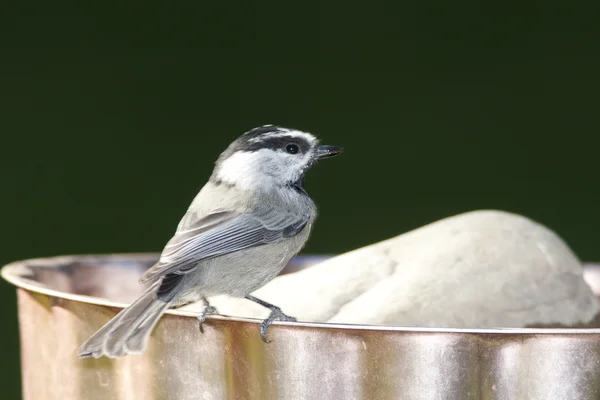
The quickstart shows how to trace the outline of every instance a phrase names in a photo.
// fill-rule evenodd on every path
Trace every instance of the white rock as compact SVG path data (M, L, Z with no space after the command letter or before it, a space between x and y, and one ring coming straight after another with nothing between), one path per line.
M281 307L284 312L303 321L311 321L383 325L467 328L505 327L522 327L534 325L571 325L589 323L600 311L600 304L583 279L582 267L576 256L558 236L547 228L524 217L500 211L475 211L444 219L391 239L332 258L300 272L278 277L254 294L258 297ZM247 300L219 296L209 300L222 314L262 318L268 315L267 310Z

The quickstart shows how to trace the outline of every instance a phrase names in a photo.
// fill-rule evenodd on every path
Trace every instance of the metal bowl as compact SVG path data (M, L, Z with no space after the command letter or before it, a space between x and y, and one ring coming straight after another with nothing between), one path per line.
M273 343L265 344L260 340L257 320L219 316L210 316L201 334L194 314L175 310L168 311L158 324L143 355L117 359L77 359L76 350L83 341L143 290L137 283L138 276L156 260L157 254L70 256L29 260L10 264L3 268L2 277L17 286L21 347L23 391L24 399L87 399L157 400L162 399L404 399L550 399L555 400L600 399L600 329L453 329L411 328L313 323L275 323L268 334ZM586 266L586 278L596 293L600 293L600 266ZM298 257L288 267L288 271L305 267L321 259L317 257Z

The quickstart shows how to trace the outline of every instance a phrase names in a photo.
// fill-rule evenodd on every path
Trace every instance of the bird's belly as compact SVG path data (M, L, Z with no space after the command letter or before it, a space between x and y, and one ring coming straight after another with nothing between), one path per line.
M297 236L275 244L269 244L229 254L211 260L203 260L189 278L195 291L200 292L203 296L208 297L216 295L225 294L236 297L242 297L253 292L270 281L282 270L292 257L300 251L305 241Z

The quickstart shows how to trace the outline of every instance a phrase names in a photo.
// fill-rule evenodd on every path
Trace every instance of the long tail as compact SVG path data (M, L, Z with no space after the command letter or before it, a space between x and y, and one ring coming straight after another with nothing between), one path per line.
M98 358L104 355L111 358L118 358L130 354L141 354L145 350L149 336L161 316L169 306L169 302L157 298L156 289L158 284L154 284L132 304L123 310L103 326L80 346L78 353L79 358L93 357Z

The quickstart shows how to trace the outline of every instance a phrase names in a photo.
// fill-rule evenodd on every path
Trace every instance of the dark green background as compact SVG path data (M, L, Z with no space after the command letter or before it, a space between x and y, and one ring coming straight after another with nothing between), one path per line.
M307 252L341 252L395 235L447 216L474 209L499 208L530 216L559 232L583 260L600 260L597 231L600 224L600 187L598 177L600 65L596 12L582 4L559 2L480 4L476 2L397 2L392 6L370 2L311 5L306 2L200 3L185 8L179 3L100 6L47 2L4 5L0 15L0 172L1 194L0 265L18 259L59 254L160 251L195 194L209 176L214 160L232 139L251 127L271 123L312 131L326 143L346 146L345 156L321 164L307 176L306 185L322 210ZM0 287L2 305L2 398L19 398L18 343L14 289L4 282Z

